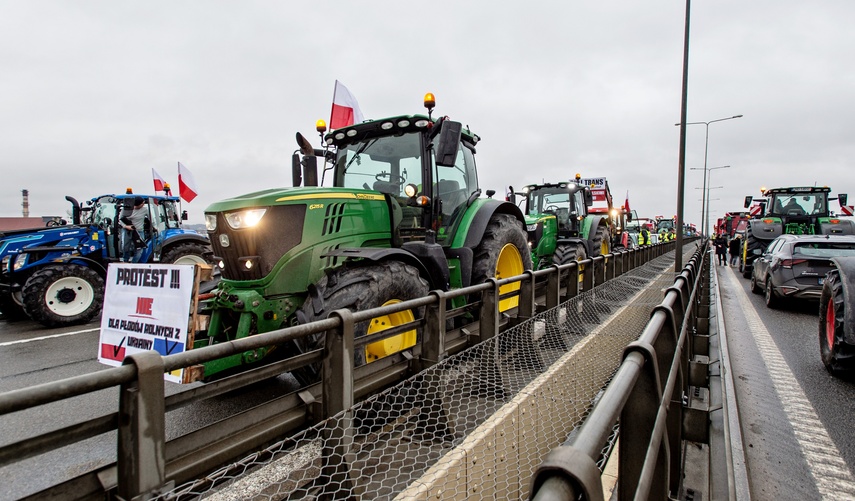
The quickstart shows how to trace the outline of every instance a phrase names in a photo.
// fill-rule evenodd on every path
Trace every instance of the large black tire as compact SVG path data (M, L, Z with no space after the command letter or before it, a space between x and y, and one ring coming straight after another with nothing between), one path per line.
M611 250L609 232L607 227L603 226L599 226L596 230L591 243L591 257L608 254Z
M584 247L580 244L563 244L557 246L556 250L553 256L553 264L561 265L569 263L573 261L580 261L586 259L586 252Z
M783 300L776 295L770 276L766 278L764 293L765 297L765 303L768 308L772 309L776 309L780 307Z
M28 318L22 306L15 301L11 294L7 293L0 293L0 319L12 322L26 319Z
M755 294L761 294L763 291L757 282L756 274L752 272L750 278L750 291Z
M80 265L72 264L61 264L42 268L34 273L26 282L23 288L23 299L25 312L34 320L48 327L54 327L86 323L99 314L103 305L105 284L103 279L96 271Z
M161 262L167 264L213 264L213 253L210 246L195 242L182 242L168 247L163 253L161 257Z
M429 291L428 282L420 276L418 270L412 266L395 261L389 261L356 267L344 266L325 276L315 286L297 314L300 323L306 323L327 318L330 312L346 308L352 311L361 311L379 307L391 302L402 302L426 296ZM399 318L386 316L359 323L355 327L355 338L367 335L370 329L377 332L384 322L396 325L407 323ZM291 371L294 378L303 385L312 384L320 380L321 368L318 363ZM297 354L322 348L324 344L324 334L317 334L311 336L295 340ZM355 366L364 365L370 354L365 350L355 350L354 361ZM413 319L420 319L423 315L423 307L415 311L406 310L412 313ZM417 338L421 337L417 331Z
M744 278L750 278L753 267L753 261L758 257L752 253L756 248L763 252L772 240L760 239L757 238L753 235L750 221L746 229L745 240L743 248L741 268L742 274Z
M528 246L526 232L521 222L513 216L508 214L494 214L490 220L480 243L475 249L471 284L476 285L484 282L491 278L501 279L510 277L532 269L531 251ZM514 299L500 301L500 311L506 311L518 306L518 300ZM506 285L500 288L501 295L519 288L519 283ZM512 245L516 250L516 254L512 250L506 245Z
M827 274L820 299L818 335L821 359L828 372L834 376L851 378L855 371L855 347L846 343L844 339L844 314L846 306L843 285L838 272L835 270Z

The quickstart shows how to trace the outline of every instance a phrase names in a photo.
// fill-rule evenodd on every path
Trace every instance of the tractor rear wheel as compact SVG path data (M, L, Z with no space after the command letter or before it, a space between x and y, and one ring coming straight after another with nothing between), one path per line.
M426 296L429 291L428 282L420 276L416 268L397 261L388 261L364 266L340 268L322 278L317 284L310 287L309 297L297 313L300 324L325 319L330 312L346 308L356 312L402 302ZM391 338L368 345L360 350L355 350L354 362L355 367L410 347L417 342L418 333L415 329ZM424 312L422 308L372 318L370 321L355 324L354 338L373 334L421 318ZM321 374L320 363L293 370L292 374L302 386L312 384L320 380ZM295 340L297 355L323 348L325 340L323 332Z
M580 261L586 259L586 252L584 246L577 244L562 244L557 247L553 257L553 264L561 265L569 263L573 261Z
M84 266L73 264L64 264L45 267L35 272L26 282L23 288L23 299L25 312L34 320L48 327L54 327L88 322L100 312L103 304L105 286L103 278L95 271Z
M599 226L596 230L596 232L592 240L592 257L609 254L611 250L610 245L610 238L608 228L604 226Z
M526 233L522 224L513 215L505 214L494 214L490 220L480 243L475 249L471 284L481 284L492 278L501 279L515 276L532 269L531 251L528 246ZM518 306L520 300L516 297L499 301L499 311L506 311ZM515 283L502 286L499 292L503 294L518 290L521 284Z
M852 375L855 368L855 347L846 343L844 339L844 315L846 299L844 295L843 285L838 272L834 271L826 276L820 300L819 331L819 343L821 359L827 370L831 374L838 377Z

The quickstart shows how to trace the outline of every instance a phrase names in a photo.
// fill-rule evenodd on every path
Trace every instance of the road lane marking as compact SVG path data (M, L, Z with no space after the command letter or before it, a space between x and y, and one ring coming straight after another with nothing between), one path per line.
M26 343L57 338L74 335L81 334L98 331L100 330L100 326L99 328L95 328L52 335L6 342L0 343L0 347Z
M726 272L718 276L726 276L729 283L729 289L739 296L738 302L762 357L786 415L793 429L797 441L802 450L809 470L815 481L818 490L824 499L855 499L855 482L836 446L827 433L815 410L781 354L770 334L752 305L749 297L735 278L735 273L729 266Z

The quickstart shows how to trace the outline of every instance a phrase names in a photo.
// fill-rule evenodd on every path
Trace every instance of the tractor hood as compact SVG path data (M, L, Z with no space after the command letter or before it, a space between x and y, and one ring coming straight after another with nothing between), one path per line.
M287 187L260 191L222 200L212 204L204 211L208 213L223 212L265 207L293 203L303 203L310 204L319 200L382 200L386 199L381 193L369 190L357 190L345 188L317 187Z

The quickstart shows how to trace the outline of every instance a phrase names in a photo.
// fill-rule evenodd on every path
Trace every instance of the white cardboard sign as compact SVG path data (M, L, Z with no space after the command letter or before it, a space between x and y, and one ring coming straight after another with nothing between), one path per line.
M104 303L101 320L98 361L106 365L120 366L125 356L148 350L154 350L164 356L185 351L195 267L184 265L115 263L108 266ZM178 383L182 380L182 369L164 375L166 380Z

